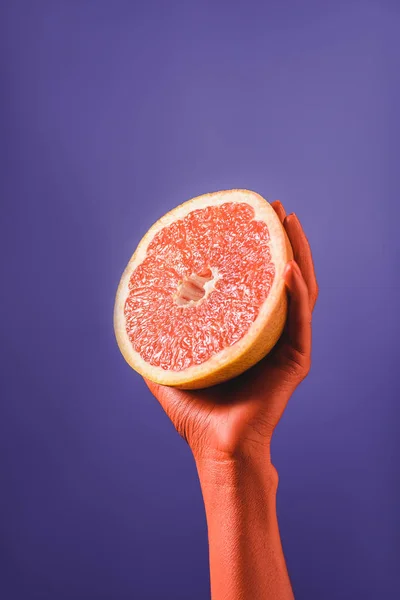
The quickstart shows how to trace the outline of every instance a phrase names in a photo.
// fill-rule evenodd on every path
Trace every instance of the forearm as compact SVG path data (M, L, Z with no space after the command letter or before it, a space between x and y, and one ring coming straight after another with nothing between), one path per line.
M196 461L205 505L208 529L212 600L293 600L293 595L282 549L276 513L276 494L278 482L278 476L273 466L264 462L246 461L241 459L223 461Z

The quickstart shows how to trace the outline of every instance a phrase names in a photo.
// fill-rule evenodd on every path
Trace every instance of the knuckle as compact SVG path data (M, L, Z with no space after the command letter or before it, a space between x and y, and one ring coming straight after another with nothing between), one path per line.
M286 369L289 373L300 381L304 379L308 374L310 370L311 366L311 361L309 356L302 351L293 347L289 347L287 351L286 356Z

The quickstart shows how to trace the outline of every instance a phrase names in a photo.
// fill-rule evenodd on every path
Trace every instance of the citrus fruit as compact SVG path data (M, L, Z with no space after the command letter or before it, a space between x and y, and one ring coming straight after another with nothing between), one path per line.
M282 333L287 313L287 299L283 275L284 266L292 257L291 246L281 222L270 204L257 193L246 190L229 190L203 195L190 200L173 209L157 221L143 237L124 271L117 291L114 313L114 328L120 350L131 367L151 381L185 389L207 387L233 378L255 364L271 350Z

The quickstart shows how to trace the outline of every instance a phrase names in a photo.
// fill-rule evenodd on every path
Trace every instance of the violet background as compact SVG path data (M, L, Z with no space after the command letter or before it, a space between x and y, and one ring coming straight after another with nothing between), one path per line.
M399 3L387 1L177 2L8 0L0 6L1 114L1 253L0 554L0 597L4 600L104 600L147 599L202 600L209 597L206 525L199 486L191 454L139 377L124 362L113 339L112 318L114 295L123 267L143 234L158 217L180 202L204 192L235 187L253 188L271 200L278 198L301 218L313 249L321 295L315 311L312 373L293 397L273 440L273 459L280 475L278 510L284 548L297 599L313 600L398 598L399 520L398 462L399 458L398 309L400 304L399 177Z

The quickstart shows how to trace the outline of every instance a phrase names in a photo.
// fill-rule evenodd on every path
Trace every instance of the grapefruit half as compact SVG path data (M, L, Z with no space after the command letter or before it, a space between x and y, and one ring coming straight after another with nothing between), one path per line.
M283 274L284 267L293 256L289 240L277 215L269 203L254 191L236 189L202 195L179 205L157 221L143 237L124 271L117 291L114 312L114 328L119 347L128 364L141 375L157 383L187 389L208 387L235 377L254 365L270 351L281 335L287 315L287 299Z

